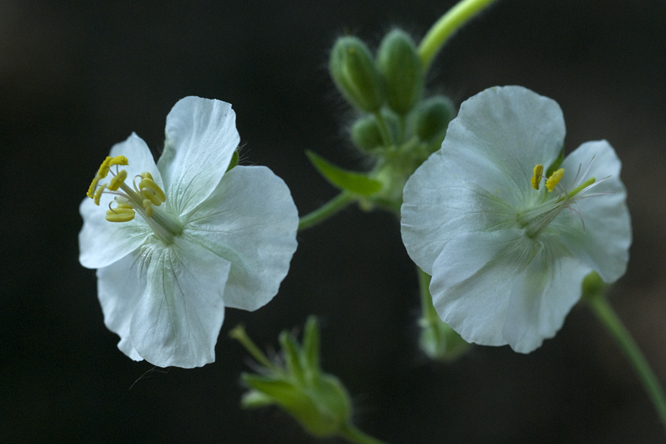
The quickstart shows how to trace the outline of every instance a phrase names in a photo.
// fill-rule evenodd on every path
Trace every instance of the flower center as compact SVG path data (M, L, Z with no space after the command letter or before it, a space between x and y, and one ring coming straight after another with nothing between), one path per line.
M584 228L584 223L581 212L571 207L578 201L583 198L581 191L589 189L597 180L593 177L583 180L592 163L591 161L586 171L577 183L576 182L580 173L580 166L574 182L574 187L569 191L558 185L564 176L565 170L559 169L553 172L545 181L545 189L541 192L543 196L541 202L534 206L518 213L517 218L518 224L522 227L526 229L526 235L531 238L535 237L553 221L562 210L566 208L580 217ZM534 167L533 176L530 182L533 189L538 190L540 189L541 180L545 178L543 174L543 165L539 164ZM558 193L557 197L553 196L552 192L557 189ZM589 195L586 197L593 197Z
M159 238L168 243L172 242L174 237L182 233L183 227L178 220L159 208L166 200L166 195L153 179L152 175L148 171L134 177L131 187L125 183L128 174L126 170L120 170L120 166L129 165L126 156L106 157L101 165L86 194L99 206L102 194L113 194L114 198L109 205L109 209L106 213L105 219L110 222L127 222L133 220L137 212L143 217ZM105 179L109 174L113 175L109 182L100 184L100 180ZM111 168L115 166L115 171Z

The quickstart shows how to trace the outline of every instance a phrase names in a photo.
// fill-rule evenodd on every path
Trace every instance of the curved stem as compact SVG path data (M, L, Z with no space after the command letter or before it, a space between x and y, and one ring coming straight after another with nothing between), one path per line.
M634 368L640 380L651 399L664 427L666 427L666 398L658 380L650 366L628 331L622 323L608 302L603 292L597 292L585 298L585 299L597 317L606 327L621 347Z
M347 424L341 431L338 435L353 443L362 444L385 444L384 442L374 438L366 434L350 424Z
M299 223L298 230L301 231L316 225L330 217L351 203L355 198L353 194L347 191L343 191L321 207L300 218Z
M254 358L259 363L265 367L273 370L280 371L280 369L274 365L249 337L246 332L243 325L238 325L228 332L229 336L239 341Z
M437 53L452 34L473 17L496 0L463 0L458 3L437 21L431 28L421 42L418 48L418 52L425 72L427 71L432 61Z

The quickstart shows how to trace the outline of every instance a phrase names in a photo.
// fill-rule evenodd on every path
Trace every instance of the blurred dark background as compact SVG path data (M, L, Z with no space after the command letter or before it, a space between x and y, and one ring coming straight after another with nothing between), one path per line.
M132 361L115 348L119 337L105 329L97 298L95 273L78 265L79 204L97 167L112 145L135 131L157 152L162 145L165 116L178 99L190 94L232 102L244 147L244 163L267 165L288 183L301 215L313 210L337 193L309 165L303 151L308 148L345 167L358 168L359 160L347 144L344 126L349 116L325 71L329 49L336 36L352 32L376 47L383 33L398 24L420 38L453 0L124 1L0 0L0 136L2 265L0 308L0 442L141 442L314 443L291 419L278 410L242 411L238 405L243 389L238 376L247 369L247 353L226 335L240 321L259 345L274 348L279 331L300 327L311 312L322 318L322 366L342 379L354 397L357 424L367 432L392 443L664 443L666 436L644 391L618 348L585 307L575 307L558 335L529 356L516 354L507 348L478 347L450 366L428 362L416 348L418 299L417 276L400 240L398 221L390 214L349 209L318 227L299 234L299 248L279 294L269 305L253 313L229 310L216 348L217 362L195 370L172 369L155 371L149 363ZM558 101L565 112L568 150L587 140L607 138L622 158L634 233L629 270L611 291L612 302L646 354L662 382L666 384L666 273L666 211L663 181L666 152L666 3L660 0L502 0L456 35L439 56L430 77L430 90L449 94L457 103L489 86L521 84Z

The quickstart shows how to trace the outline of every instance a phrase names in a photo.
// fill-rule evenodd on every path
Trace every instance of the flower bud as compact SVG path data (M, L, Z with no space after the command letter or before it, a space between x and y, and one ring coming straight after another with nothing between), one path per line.
M231 336L239 340L255 357L263 366L260 375L243 373L242 378L250 389L243 397L241 405L246 408L256 408L272 405L280 406L302 425L305 430L313 436L322 438L336 436L349 427L352 410L350 397L341 382L334 376L323 372L319 365L319 332L316 317L310 317L306 323L302 345L291 334L285 331L279 337L282 348L283 366L272 362L251 342L241 325L230 332Z
M364 152L369 152L384 145L379 125L374 116L366 116L356 121L350 129L351 138L355 146L360 150Z
M424 77L420 60L414 43L410 36L403 31L395 28L384 37L377 54L377 65L383 81L388 105L394 111L400 115L404 115L411 111L421 98L424 87Z
M415 112L414 119L416 135L423 141L427 143L433 142L439 138L443 139L449 122L454 117L454 107L452 103L448 98L441 96L436 96L421 102Z
M331 52L329 63L331 75L336 85L345 98L354 106L364 111L372 113L377 112L382 105L384 100L380 78L371 54L366 45L359 39L355 37L341 37L336 42Z
M422 318L419 323L422 328L419 343L421 349L430 359L447 362L452 362L469 350L470 346L464 339L447 324L438 319L428 319Z

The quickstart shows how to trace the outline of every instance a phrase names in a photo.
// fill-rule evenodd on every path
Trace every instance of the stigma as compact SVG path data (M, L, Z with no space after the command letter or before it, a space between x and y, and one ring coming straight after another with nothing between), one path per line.
M547 178L543 173L543 165L537 164L533 170L533 175L530 182L533 189L539 190L541 181L545 179L545 189L542 193L543 199L534 205L524 209L518 213L517 218L519 225L525 228L527 236L531 238L542 232L559 214L562 210L566 209L580 217L583 229L586 227L580 211L573 207L578 201L586 197L594 197L595 193L582 196L583 192L590 189L607 178L598 181L593 177L585 178L593 162L594 157L588 165L586 171L581 175L581 165L579 167L571 189L566 189L560 184L566 171L562 168L555 171ZM557 189L557 197L553 197L552 192Z

